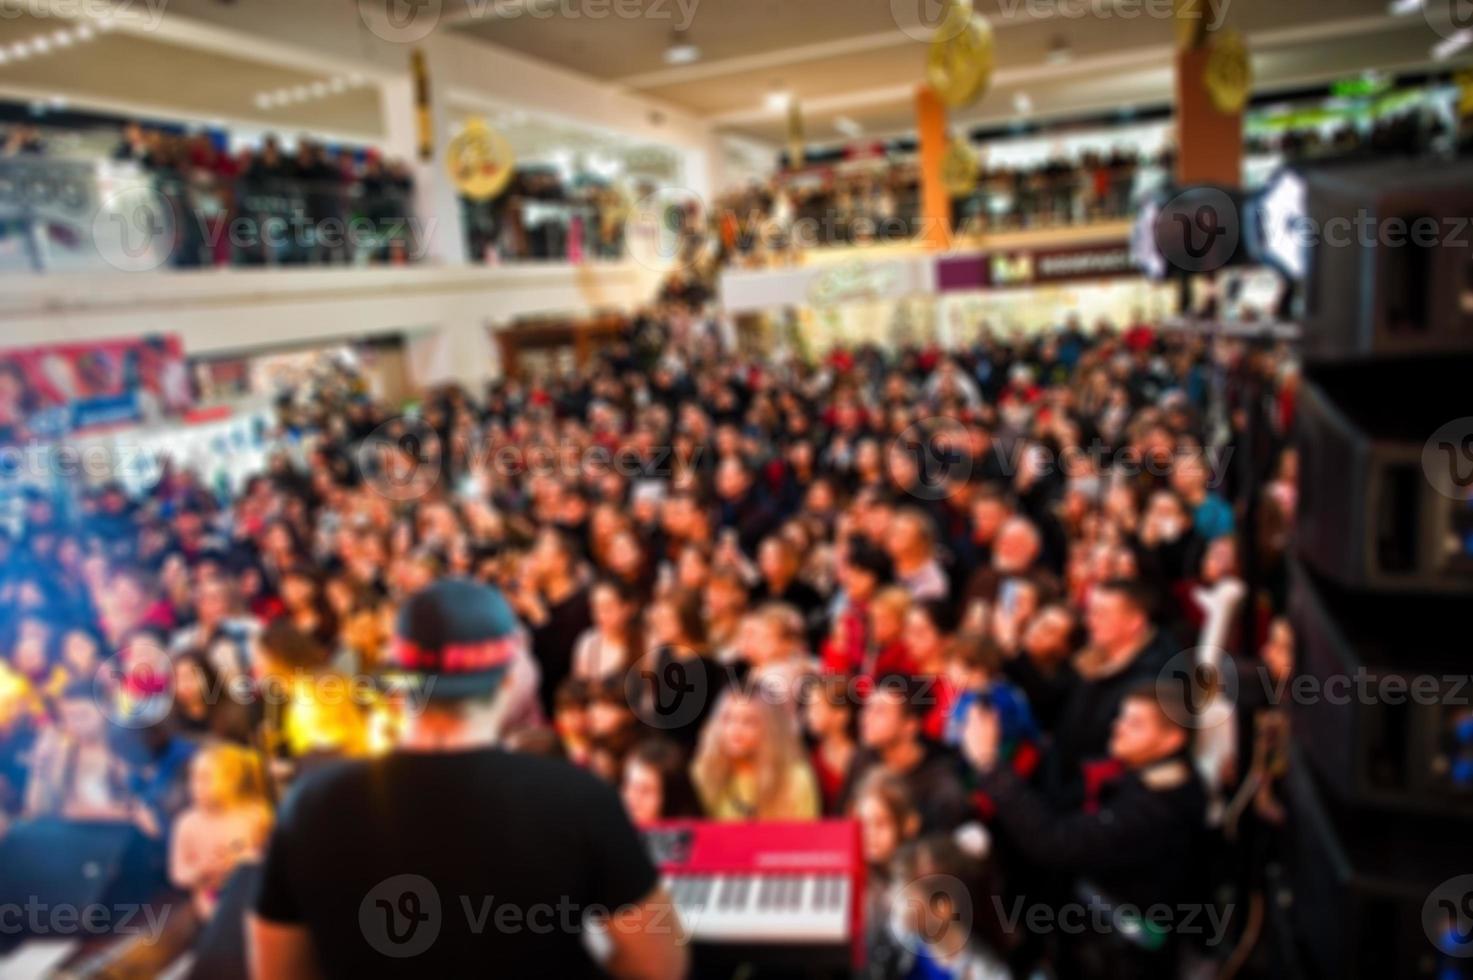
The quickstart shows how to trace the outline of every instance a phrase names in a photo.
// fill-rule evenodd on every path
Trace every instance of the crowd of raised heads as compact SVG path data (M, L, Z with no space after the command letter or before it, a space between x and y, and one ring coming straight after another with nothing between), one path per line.
M637 320L629 335L576 373L433 391L407 415L372 400L365 379L344 368L282 401L270 465L227 496L197 473L167 465L157 483L133 495L117 484L27 499L19 533L0 537L0 826L43 817L132 823L169 855L171 878L205 920L234 865L259 855L280 789L320 757L388 752L403 711L372 684L401 602L438 579L459 576L497 585L519 618L525 641L501 694L502 746L566 759L617 785L634 821L858 819L869 876L869 968L875 976L1024 976L1040 962L1087 977L1124 962L1136 976L1163 975L1180 956L1226 956L1223 937L1180 934L1132 945L1128 929L1075 937L1003 917L1015 897L1053 906L1089 895L1143 909L1205 901L1245 866L1236 850L1270 846L1278 815L1270 781L1249 781L1256 739L1275 725L1273 699L1189 690L1171 672L1219 657L1238 660L1238 676L1287 674L1294 644L1284 621L1284 556L1295 513L1296 458L1288 443L1298 373L1286 350L1265 343L1170 334L1142 321L1005 336L981 329L956 349L837 347L814 359L740 354L704 316L688 310ZM976 897L967 919L906 897L917 881L938 874L966 883ZM958 928L932 928L888 914L895 908L934 913Z

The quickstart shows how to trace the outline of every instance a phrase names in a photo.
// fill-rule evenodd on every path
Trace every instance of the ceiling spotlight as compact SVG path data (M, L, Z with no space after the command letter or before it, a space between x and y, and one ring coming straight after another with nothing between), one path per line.
M254 100L255 104L258 108L263 110L271 108L275 101L273 96L267 92L257 93Z
M305 85L300 85L291 90L293 98L298 101L305 101L311 97L311 90Z
M671 42L664 53L664 61L670 65L683 65L692 63L700 59L701 53L699 48L690 42L684 32L678 31L672 33Z
M1051 40L1045 58L1047 63L1057 65L1065 64L1073 60L1072 49L1067 39L1063 35L1058 35Z
M768 93L765 98L765 104L768 109L774 111L782 111L787 109L793 100L792 93L785 89L776 89Z
M1021 115L1025 115L1031 112L1033 108L1033 102L1030 96L1026 92L1018 91L1013 95L1013 106L1016 112Z
M1442 61L1447 60L1473 43L1473 29L1464 29L1437 43L1431 50L1432 56L1435 60Z
M52 41L59 47L68 47L72 45L73 41L72 35L67 30L58 30L52 34Z
M349 76L349 84L354 87L360 87L364 85L366 81L365 77L360 73L354 73Z
M846 116L839 116L834 119L833 124L836 130L846 137L851 139L856 138L863 134L864 130L863 126L859 123L851 118Z
M1388 10L1394 16L1404 16L1416 13L1422 8L1424 0L1391 0Z
M32 40L31 46L34 51L39 54L44 54L49 52L51 48L51 43L49 39L43 36L38 36Z
M107 32L112 30L115 26L112 15L105 15L97 18L96 23L96 29L100 32Z
M324 97L329 93L329 88L326 82L316 82L311 87L311 91L313 95L319 98Z
M32 50L29 44L25 42L16 42L11 46L10 51L11 56L17 60L24 60L30 57Z
M334 77L330 83L331 90L335 93L342 93L347 89L348 85L345 79L341 77Z
M92 40L95 36L95 32L91 26L86 24L82 24L75 29L75 36L78 41L84 42Z

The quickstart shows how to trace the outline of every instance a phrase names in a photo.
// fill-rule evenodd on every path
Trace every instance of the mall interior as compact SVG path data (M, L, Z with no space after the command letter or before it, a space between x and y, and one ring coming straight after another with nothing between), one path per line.
M1473 331L1473 9L1447 0L0 0L0 979L437 976L932 980L1172 978L1473 978L1473 670L1453 635L1473 586Z

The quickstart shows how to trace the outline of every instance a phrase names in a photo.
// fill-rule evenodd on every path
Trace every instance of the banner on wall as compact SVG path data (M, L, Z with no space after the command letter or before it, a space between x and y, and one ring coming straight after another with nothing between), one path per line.
M1141 271L1133 260L1129 241L1121 241L1042 249L1014 249L946 258L939 261L936 274L938 292L1049 285L1083 280L1142 275Z
M192 388L181 341L175 334L15 349L0 355L0 443L56 438L79 430L131 423L187 411L193 404Z
M758 311L784 307L832 307L847 303L902 298L934 291L936 287L936 259L926 256L868 260L860 258L811 266L757 271L733 270L723 273L721 284L722 303L728 312Z

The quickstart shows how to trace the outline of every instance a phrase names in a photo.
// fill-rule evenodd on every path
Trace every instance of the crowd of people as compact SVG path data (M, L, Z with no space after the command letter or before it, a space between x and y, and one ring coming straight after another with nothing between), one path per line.
M758 265L786 261L804 249L908 240L920 233L921 209L918 167L912 161L849 172L831 171L817 178L788 175L731 192L717 201L712 220L725 251L741 264ZM952 199L952 225L960 235L1064 226L1130 218L1137 174L1144 168L1165 165L1116 148L1108 153L1087 152L1076 160L1052 159L1033 167L979 167L970 188L955 187Z
M181 134L146 128L137 122L127 124L113 156L118 161L134 161L149 175L157 192L170 202L175 218L170 262L174 267L245 266L409 262L419 255L414 233L413 180L407 165L371 151L360 154L301 138L293 154L284 150L276 136L267 136L260 147L229 154L209 133Z
M385 663L398 608L434 582L463 577L496 586L518 618L522 642L503 695L500 744L511 751L558 757L618 787L633 822L857 819L866 863L867 970L872 977L1023 977L1043 963L1064 976L1172 976L1182 958L1223 961L1240 933L1203 933L1176 916L1223 901L1223 889L1247 889L1281 815L1258 743L1278 727L1276 706L1245 679L1238 698L1172 681L1217 658L1237 658L1239 677L1288 675L1292 649L1280 573L1295 506L1295 455L1286 445L1297 375L1282 348L1159 333L1145 322L1088 334L1072 321L1042 335L1001 337L984 330L963 349L833 349L819 363L745 358L726 348L700 311L672 301L644 319L662 329L662 343L621 343L581 374L433 392L411 418L373 401L350 371L281 403L280 452L228 500L173 466L139 499L110 484L69 502L33 494L19 535L0 536L0 830L47 820L115 822L153 844L173 890L204 925L237 869L260 859L282 788L324 758L389 752L406 706L367 682ZM1070 906L1170 910L1166 920L1066 932L1005 911ZM908 891L939 875L968 886L965 917L950 897ZM1250 526L1240 502L1257 499Z

